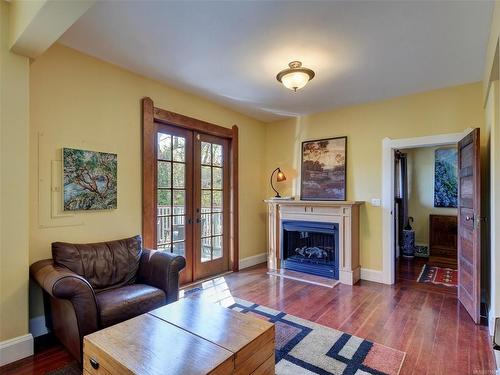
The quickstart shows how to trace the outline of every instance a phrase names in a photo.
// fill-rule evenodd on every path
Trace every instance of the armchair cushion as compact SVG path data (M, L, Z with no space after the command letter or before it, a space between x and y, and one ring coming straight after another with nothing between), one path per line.
M59 242L52 243L52 253L54 261L57 265L63 266L84 278L97 291L104 290L134 283L137 272L142 251L142 243L140 235L130 238L119 240L99 243L87 244L75 244Z
M166 297L165 292L160 289L144 284L133 284L110 290L99 292L96 296L100 314L101 329L107 327L147 312L166 304Z

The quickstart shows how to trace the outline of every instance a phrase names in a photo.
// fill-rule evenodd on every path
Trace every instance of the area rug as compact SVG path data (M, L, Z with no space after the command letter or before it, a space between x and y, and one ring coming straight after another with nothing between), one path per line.
M431 266L427 265L424 265L420 274L416 282L426 283L430 283L452 287L456 287L458 278L458 271L450 268L444 268L435 266Z
M275 324L276 332L276 347L275 351L276 375L294 375L299 374L310 375L314 374L335 375L398 374L404 361L405 353L338 330L333 329L263 306L235 298L235 304L228 307L233 310L252 315Z

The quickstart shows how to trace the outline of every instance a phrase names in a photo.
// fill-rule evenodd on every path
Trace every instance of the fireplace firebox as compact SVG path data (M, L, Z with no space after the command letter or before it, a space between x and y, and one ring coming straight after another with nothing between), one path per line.
M335 279L339 279L338 242L338 224L334 223L290 220L284 220L282 223L282 235L281 264L282 268Z

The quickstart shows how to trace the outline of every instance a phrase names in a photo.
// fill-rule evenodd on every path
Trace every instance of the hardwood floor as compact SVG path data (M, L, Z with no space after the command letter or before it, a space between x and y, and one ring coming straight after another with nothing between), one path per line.
M458 302L454 288L415 283L421 268L420 260L414 262L400 262L398 266L398 282L391 286L361 280L356 286L338 285L332 289L267 275L265 266L261 265L203 283L201 292L192 295L216 301L233 296L264 305L401 350L407 354L400 374L494 374L495 364L487 327L475 325L465 310ZM60 368L68 359L68 354L59 346L50 346L41 349L34 357L0 369L0 374L43 374L57 363Z

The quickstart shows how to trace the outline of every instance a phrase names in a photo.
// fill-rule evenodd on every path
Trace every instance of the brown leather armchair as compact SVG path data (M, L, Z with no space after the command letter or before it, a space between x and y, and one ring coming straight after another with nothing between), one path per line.
M140 235L128 239L92 244L74 244L57 242L52 244L52 259L38 261L30 266L30 274L43 289L46 302L46 320L52 323L52 330L72 355L81 362L83 336L131 318L177 300L179 292L179 273L185 266L185 259L181 256L142 248L142 241Z

